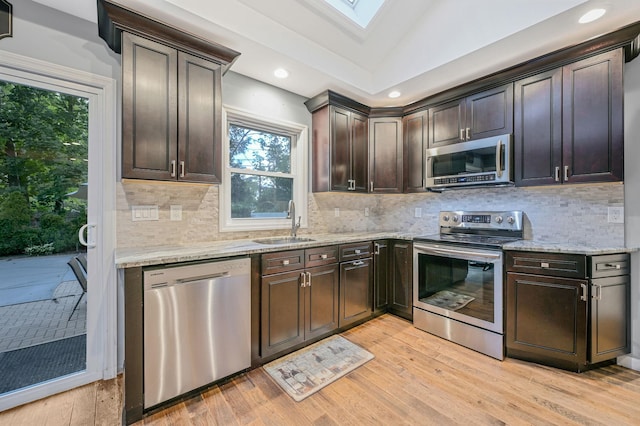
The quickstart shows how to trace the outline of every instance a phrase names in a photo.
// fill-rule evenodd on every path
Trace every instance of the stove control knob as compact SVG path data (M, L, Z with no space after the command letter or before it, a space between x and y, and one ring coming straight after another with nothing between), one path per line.
M513 224L515 221L514 217L510 216L507 218L507 222L510 224Z
M450 218L448 215L443 215L442 219L444 220L442 221L448 222Z
M499 224L500 224L504 221L503 220L502 216L497 216L495 219L495 221Z
M457 215L454 215L453 218L453 222L458 222L459 219Z

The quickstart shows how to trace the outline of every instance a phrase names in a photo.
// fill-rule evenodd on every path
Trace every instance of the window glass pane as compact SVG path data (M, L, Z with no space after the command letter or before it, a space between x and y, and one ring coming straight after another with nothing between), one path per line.
M236 173L231 173L231 218L285 218L287 214L288 202L292 198L293 182L293 178L286 178L259 176Z
M229 124L230 160L230 166L234 168L241 168L253 170L272 172L290 173L291 169L291 137L276 134L265 131L252 129L233 124Z

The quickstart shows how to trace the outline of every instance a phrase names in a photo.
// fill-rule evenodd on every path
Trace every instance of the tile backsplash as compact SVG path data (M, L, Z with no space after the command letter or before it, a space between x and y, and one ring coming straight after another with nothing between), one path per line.
M437 217L440 210L522 210L525 214L525 237L545 242L598 243L604 245L624 245L624 224L607 222L608 207L624 207L624 185L620 183L571 185L519 188L494 188L457 190L440 193L398 194L383 195L379 194L319 193L309 195L309 227L301 230L299 234L364 231L397 231L413 233L417 235L437 233ZM221 240L263 237L286 234L285 230L252 232L220 232L218 218L219 186L125 181L118 184L117 201L117 228L118 248L190 244ZM131 205L157 205L159 209L159 221L132 222L131 216ZM182 205L182 221L170 221L170 205ZM365 207L369 213L365 217ZM416 217L416 208L420 217Z

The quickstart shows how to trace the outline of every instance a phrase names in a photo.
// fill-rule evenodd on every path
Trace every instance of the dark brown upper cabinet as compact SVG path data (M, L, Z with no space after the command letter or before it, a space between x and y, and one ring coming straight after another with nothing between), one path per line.
M370 186L369 191L373 193L403 193L403 158L402 119L395 117L369 118L369 164Z
M425 150L428 146L428 111L424 110L403 117L404 142L403 153L403 175L403 192L425 192L426 190L424 183L424 170Z
M522 186L604 181L617 181L623 179L623 128L622 49L607 52L517 81L514 87L514 153L516 185Z
M368 192L369 183L368 162L368 119L366 115L350 109L334 105L325 105L313 112L312 119L312 157L313 161L312 174L312 188L313 192L336 191Z
M464 141L511 133L513 129L513 85L510 83L505 85L491 89L429 108L429 147L443 146Z
M157 42L130 33L123 33L122 48L123 87L122 136L123 178L131 178L176 181L219 183L221 171L221 65L183 52Z

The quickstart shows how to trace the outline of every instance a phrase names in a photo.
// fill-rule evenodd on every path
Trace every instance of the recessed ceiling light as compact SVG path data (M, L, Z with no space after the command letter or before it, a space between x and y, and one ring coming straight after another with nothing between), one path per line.
M279 78L283 79L288 77L289 76L289 72L285 69L283 68L279 68L274 71L274 75L278 78Z
M402 94L398 91L393 91L388 94L388 97L393 98L397 98Z
M601 8L596 8L598 9L593 9L581 16L578 22L584 24L584 23L588 23L596 20L603 16L606 12L606 10Z

